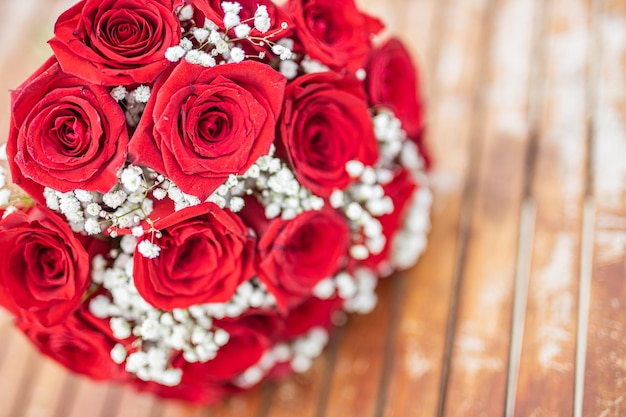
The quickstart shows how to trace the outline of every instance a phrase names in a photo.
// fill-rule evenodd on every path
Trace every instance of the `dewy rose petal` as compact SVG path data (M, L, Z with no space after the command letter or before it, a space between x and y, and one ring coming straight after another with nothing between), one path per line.
M182 62L166 77L155 86L140 123L129 144L130 157L136 165L147 166L167 176L184 192L205 200L232 174L243 174L261 156L267 154L274 139L275 125L282 106L283 93L286 80L282 75L268 66L257 62L247 61L234 65L223 65L212 68Z
M64 73L57 62L52 57L28 80L12 93L12 117L7 149L8 158L14 182L25 190L38 201L44 203L43 188L47 187L63 192L81 189L88 191L106 192L117 183L116 172L125 162L128 137L124 113L106 88L86 82L76 77Z
M267 225L259 238L257 264L259 278L276 297L278 305L286 309L298 304L309 296L314 286L321 280L335 275L346 264L350 237L350 231L346 219L335 210L330 208L318 212L314 211L304 213L291 220L275 219Z
M297 36L304 46L306 53L311 57L335 69L348 69L355 72L363 66L372 47L371 42L371 36L381 31L383 26L380 21L361 12L357 8L353 0L289 0L288 7L293 16L295 24Z
M372 165L378 160L378 151L367 103L360 82L351 76L344 76L331 72L303 75L292 82L287 86L284 110L279 125L280 139L293 166L298 180L315 193L323 197L329 197L334 189L345 189L353 180L346 170L346 163L355 160L367 165Z
M371 104L385 106L391 109L402 122L402 127L411 138L417 136L423 128L424 118L423 104L420 95L417 71L407 50L400 40L394 38L389 40L379 48L373 51L368 61L366 85Z
M24 319L20 319L17 324L18 328L23 332L42 353L57 361L77 373L86 375L95 380L105 380L124 381L129 379L127 373L113 362L110 355L111 349L115 346L115 341L111 335L100 330L107 325L87 311L81 310L70 316L62 323L53 327L43 327L39 323Z
M0 291L6 294L1 298L8 298L22 315L45 326L50 326L64 322L80 305L89 284L89 257L84 247L67 225L54 213L35 206L26 213L15 213L8 216L0 222Z
M167 69L170 63L164 56L167 49L180 43L181 31L179 20L174 13L172 0L83 0L62 14L55 25L55 36L49 42L64 71L80 77L93 83L111 86L153 82L158 75Z
M206 203L176 212L155 223L155 227L161 229L162 237L154 241L161 248L159 256L152 259L147 258L136 252L133 273L135 285L145 300L155 307L169 311L175 308L186 308L193 305L215 302L226 302L233 296L239 284L253 276L254 241L239 218L230 212L221 209L213 203ZM140 243L151 239L151 234L147 234L140 239Z

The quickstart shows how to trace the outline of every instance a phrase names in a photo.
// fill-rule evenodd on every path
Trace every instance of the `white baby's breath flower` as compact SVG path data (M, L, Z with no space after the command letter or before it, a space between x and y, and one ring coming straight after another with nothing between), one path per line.
M244 50L238 47L235 47L231 49L230 54L231 58L235 63L239 63L243 61L245 58L245 54Z
M258 16L260 17L255 17L254 21L254 25L256 29L260 32L264 34L264 33L268 32L271 27L271 22L269 18L270 17Z
M282 60L279 65L279 71L289 80L295 79L298 74L298 65L295 61L291 60Z
M90 192L83 190L78 189L74 191L75 196L80 202L84 202L85 203L90 202L93 200L93 196Z
M155 199L156 198L158 200L163 200L167 195L167 191L162 188L155 188L152 193Z
M216 49L217 53L222 54L226 53L229 51L229 47L228 42L227 43L224 39L220 39L216 41L215 46L215 51Z
M230 12L226 12L223 18L223 21L226 28L232 28L240 24L240 18L237 13Z
M85 210L90 216L98 216L102 210L101 206L97 203L93 202L93 203L88 204Z
M90 218L85 221L84 226L85 231L90 235L93 235L101 233L101 227L97 219L93 218Z
M133 235L125 235L121 238L120 243L120 248L124 253L129 254L133 254L135 250L135 248L137 244L137 238Z
M120 181L124 187L127 192L132 193L136 192L140 188L143 183L143 173L142 169L136 166L130 166L124 169L123 169L120 177Z
M271 22L267 8L267 6L263 5L258 5L254 17L254 25L257 30L262 33L266 33L271 28Z
M182 38L180 42L180 45L185 51L189 51L193 49L193 45L192 41L186 38Z
M179 9L178 12L178 16L180 21L187 21L192 19L193 17L193 9L192 5L188 4Z
M122 190L118 190L116 191L107 193L103 195L103 202L109 207L115 209L122 205L127 198L127 194Z
M166 50L165 55L165 57L168 61L173 62L177 62L181 59L186 55L186 50L180 46L176 46L170 47Z
M250 33L252 29L248 24L243 23L238 25L234 29L236 37L240 38L244 38L248 36Z
M147 103L149 100L151 92L150 87L149 87L145 85L140 85L140 86L136 88L133 92L133 96L136 101L140 103Z
M158 257L160 253L161 249L159 246L153 243L148 240L143 240L137 245L137 249L141 255L149 259L154 259Z
M5 206L9 204L10 198L11 193L9 189L0 189L0 206Z
M205 42L208 38L210 34L210 31L204 28L195 28L193 31L193 35L196 40L201 43Z
M226 1L221 3L221 7L225 14L226 13L232 13L238 15L242 9L242 6L237 2L226 2Z
M144 232L144 230L142 226L137 226L131 229L133 230L131 231L132 235L136 237L140 237L143 236ZM136 242L135 243L136 245Z
M116 101L120 101L124 100L127 96L128 93L125 87L120 85L121 86L114 87L111 91L111 95Z
M185 56L186 61L192 64L200 64L201 60L201 57L204 52L197 50L190 50Z
M111 358L116 364L120 364L124 362L127 356L127 351L124 347L124 346L118 343L113 348L110 353L111 357Z

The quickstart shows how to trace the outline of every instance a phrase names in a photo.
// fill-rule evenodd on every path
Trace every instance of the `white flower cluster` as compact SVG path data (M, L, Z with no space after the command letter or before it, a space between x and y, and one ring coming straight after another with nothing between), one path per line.
M282 23L280 29L272 33L268 33L271 27L271 20L266 6L259 4L253 17L242 21L239 15L243 7L237 2L222 2L221 6L224 13L223 21L224 31L215 23L206 18L203 27L192 26L189 30L193 38L183 37L179 45L168 48L165 54L166 59L172 62L177 62L184 58L187 62L207 67L213 67L219 64L228 63L239 63L248 57L239 42L248 42L256 46L264 47L282 60L289 60L292 56L291 49L279 43L272 42L271 38L288 28L286 21ZM180 21L190 21L193 16L193 9L192 5L187 5L178 10ZM262 37L250 35L254 29L265 35ZM265 52L261 52L256 57L261 59L265 58Z
M168 179L166 179L152 187L152 196L157 200L161 200L168 198L174 202L176 212L185 208L201 204L200 198L185 193L172 182Z
M0 166L0 207L7 207L10 203L11 195L11 191L6 187L7 183L6 172L5 168Z
M279 158L273 156L273 146L270 154L259 158L242 176L232 176L208 198L222 208L227 207L237 213L244 205L244 196L249 195L257 197L265 208L265 214L269 219L279 217L286 220L293 218L306 211L323 209L324 199L314 195L300 184L289 166Z
M128 124L133 127L137 126L140 120L142 114L145 108L145 104L149 101L151 94L151 90L149 86L141 85L129 92L125 87L120 85L112 88L110 93L113 98L122 105L125 113L125 117Z
M391 253L388 265L381 265L380 274L386 275L397 269L405 269L415 264L426 247L427 235L430 229L430 210L432 203L432 194L429 188L429 181L425 172L424 163L414 142L407 140L407 134L402 130L400 121L389 110L381 110L374 118L375 133L377 137L381 154L379 166L390 166L395 163L408 170L419 187L412 197L406 209L406 213L399 231L395 234L391 243Z
M331 194L330 203L334 208L343 210L346 216L350 221L355 237L349 253L355 260L365 260L371 255L380 254L385 247L386 241L380 221L376 218L393 212L394 204L390 197L385 195L383 186L393 179L393 172L383 167L376 168L364 165L359 161L349 161L346 165L346 170L351 177L357 180L344 191L336 190Z
M382 110L373 117L374 129L378 141L382 164L386 166L396 160L403 148L403 144L407 138L405 131L402 129L400 120L395 117L393 113L387 110ZM418 150L414 148L415 156L419 158Z
M310 369L313 363L313 360L320 356L329 340L329 335L326 329L319 327L314 327L305 334L295 339L289 343L281 343L276 345L269 350L265 352L257 364L253 365L236 378L234 384L242 388L249 388L260 382L277 364L284 363L289 363L291 367L295 372L302 373Z
M146 197L150 187L163 181L163 177L151 170L129 165L118 172L119 183L106 194L85 191L79 189L64 193L45 187L44 194L47 207L64 215L75 232L85 232L90 235L100 234L108 227L110 236L114 237L118 234L113 228L126 228L130 229L137 226L150 215L153 209L153 201Z
M410 267L415 264L420 256L426 248L427 240L427 235L430 229L430 219L429 215L432 202L432 192L425 186L426 182L422 182L420 188L415 192L407 210L407 214L401 227L394 237L391 243L391 257L390 261L394 269L405 269Z
M207 362L215 357L220 347L225 345L229 339L228 333L214 326L214 320L229 317L238 317L251 308L275 308L275 299L262 284L255 279L242 283L230 301L226 303L217 303L192 306L186 309L175 309L170 313L152 307L138 292L133 281L133 253L137 239L131 235L124 235L120 243L121 251L114 250L110 257L115 259L110 266L101 254L94 258L92 269L92 281L107 290L110 295L96 295L89 304L90 312L101 319L108 319L114 337L120 341L111 352L112 359L119 364L125 363L126 370L144 381L152 381L169 386L177 385L180 381L181 375L180 371L169 366L170 359L174 352L180 351L187 362ZM127 339L133 337L132 341L124 345Z
M313 289L313 295L318 298L323 299L329 299L336 295L344 300L344 310L348 312L363 314L368 314L373 310L377 303L378 299L375 290L378 282L378 278L369 268L358 268L355 272L353 276L344 271L333 277L320 281Z

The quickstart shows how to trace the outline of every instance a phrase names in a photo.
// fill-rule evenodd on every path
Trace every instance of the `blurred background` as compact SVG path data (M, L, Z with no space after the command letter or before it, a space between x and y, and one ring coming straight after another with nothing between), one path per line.
M357 0L364 10L383 18L390 33L405 41L419 65L428 112L428 143L434 156L432 183L435 199L429 248L416 268L381 284L379 307L369 316L351 318L346 328L338 331L323 357L304 375L271 384L212 408L196 408L175 402L164 402L110 385L96 384L72 375L36 353L12 327L9 316L0 312L0 416L144 416L375 417L462 416L626 416L626 0ZM57 16L74 2L66 0L4 0L0 2L0 92L0 133L6 137L9 120L9 89L16 87L51 54L46 44Z

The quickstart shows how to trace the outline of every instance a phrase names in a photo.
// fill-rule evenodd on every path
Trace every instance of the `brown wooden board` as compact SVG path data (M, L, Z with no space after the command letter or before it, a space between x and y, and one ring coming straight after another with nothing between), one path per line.
M423 68L428 90L428 132L429 144L435 156L432 184L435 196L432 217L433 228L429 236L430 245L419 265L407 273L402 284L399 311L392 342L393 348L389 364L389 381L384 394L384 416L436 416L441 398L441 378L444 368L444 355L447 338L446 329L454 294L457 269L459 231L464 200L463 189L468 179L470 144L472 138L476 113L473 94L477 94L476 81L479 77L479 56L482 49L483 18L486 13L485 3L469 3L439 2L433 14L428 48L424 47L430 60ZM405 35L416 27L407 21ZM411 35L406 40L411 45Z
M530 77L533 39L534 8L537 3L524 0L503 0L492 2L478 2L489 11L481 25L483 31L483 52L476 57L481 64L476 82L476 95L472 149L470 188L471 198L469 235L462 259L459 308L455 331L450 378L445 397L445 415L503 415L506 394L512 305L517 262L519 224L525 184L525 156L529 138L528 117L528 86Z
M538 72L533 79L535 95L530 104L540 119L536 121L537 146L536 165L529 197L536 207L536 227L532 244L530 277L518 388L516 395L515 415L572 415L573 409L576 339L576 320L582 214L582 204L585 194L587 166L587 52L586 46L589 39L590 5L588 1L556 1L544 2L538 17L542 24L542 40L537 61Z
M596 105L593 111L594 192L596 213L589 319L583 405L583 416L620 416L626 414L626 335L624 327L626 320L626 160L620 156L626 154L626 2L609 0L599 2L599 15L596 23L597 49L596 94Z

